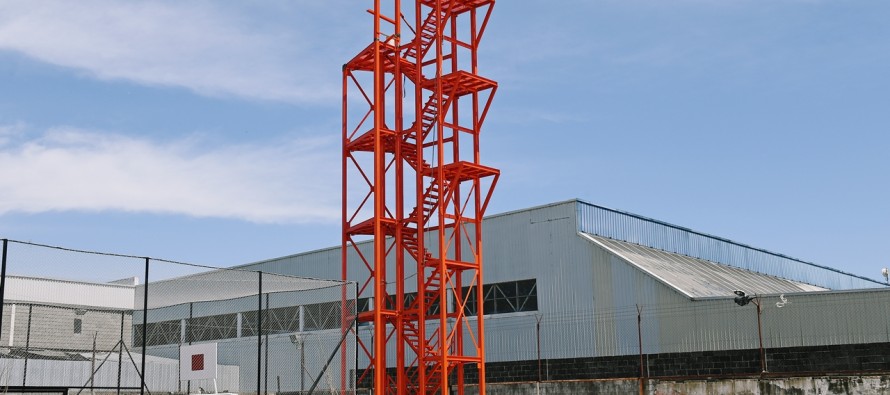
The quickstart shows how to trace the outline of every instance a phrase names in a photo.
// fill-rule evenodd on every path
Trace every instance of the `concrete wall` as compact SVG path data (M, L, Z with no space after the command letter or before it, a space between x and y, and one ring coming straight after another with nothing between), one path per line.
M94 334L96 338L96 350L111 350L121 338L121 331L123 323L123 340L129 346L131 345L132 331L132 314L128 311L116 311L94 310L42 305L31 305L20 303L8 303L3 306L3 327L0 333L0 346L23 348L27 346L31 349L47 349L81 351L92 351ZM74 332L76 319L81 320L80 334Z

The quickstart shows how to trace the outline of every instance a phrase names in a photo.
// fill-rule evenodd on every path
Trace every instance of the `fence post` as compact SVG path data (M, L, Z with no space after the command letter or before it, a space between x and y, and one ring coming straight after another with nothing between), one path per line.
M640 363L639 394L642 395L644 394L644 368L643 349L641 325L641 316L642 308L638 303L636 306L637 310L638 336L638 342Z
M539 385L542 380L542 371L541 348L541 322L544 315L538 314L536 316L536 339L537 361L537 367L538 371L537 378Z
M359 284L357 280L354 284L354 292L353 297L354 300L352 312L353 319L350 325L351 329L355 334L354 343L354 371L355 369L353 392L354 394L359 384L358 382L359 352L359 344L358 322L357 318L359 313L359 307L358 303L359 295ZM345 354L345 347L344 352Z
M193 302L189 302L189 317L186 326L185 330L186 334L186 340L190 346L192 345L193 339L192 329L193 327L192 323L193 317ZM191 380L187 380L187 393L191 394Z
M120 342L118 346L118 361L117 382L117 386L116 395L120 395L121 380L122 374L122 363L124 338L125 320L125 312L121 311L120 337Z
M2 264L0 264L0 333L2 333L2 311L5 306L5 285L6 275L7 261L8 239L2 239Z
M30 350L30 339L32 318L33 308L33 304L29 304L28 320L26 336L25 353L24 365L22 387L26 386L27 376L28 358Z
M143 323L142 338L141 375L140 395L144 395L145 386L146 368L147 340L147 334L148 330L147 323L148 289L149 283L149 274L150 258L146 257L145 260L144 288L143 301Z
M268 375L269 353L269 343L268 330L265 335L265 348L264 371L264 395L268 395ZM264 313L268 313L269 309L269 300L270 296L267 292L266 297L266 303Z
M754 300L756 306L758 330L759 346L761 373L766 373L767 369L765 355L765 351L763 345L762 327L761 316L762 311L761 308L761 301L759 297Z
M257 391L257 395L261 395L262 383L262 377L261 373L262 361L262 319L262 271L258 271L258 298L257 321Z

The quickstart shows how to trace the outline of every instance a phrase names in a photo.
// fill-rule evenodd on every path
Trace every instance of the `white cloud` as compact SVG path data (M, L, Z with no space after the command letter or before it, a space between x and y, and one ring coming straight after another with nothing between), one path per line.
M90 211L118 211L180 214L198 217L234 218L261 223L329 222L339 220L339 154L333 140L299 140L266 146L236 145L204 149L199 138L163 143L120 135L100 133L69 128L55 128L32 140L0 149L0 168L8 169L0 179L0 214L9 212Z
M19 122L13 124L5 125L0 125L0 148L8 144L15 139L23 135L23 134L27 125L23 122L19 121Z
M497 114L491 116L496 118L498 123L507 124L519 124L538 123L559 124L583 122L592 116L589 114L581 114L573 113L567 110L555 109L543 105L535 107L529 106L513 105L515 106L501 106L497 108Z
M310 26L294 27L250 19L233 6L228 8L221 2L127 2L105 0L51 1L6 0L0 3L0 49L16 51L41 61L82 71L99 79L132 81L140 84L182 87L203 95L304 103L335 99L339 91L336 64L329 65L337 55L325 56L337 50L326 51L313 42ZM332 78L323 78L330 68Z

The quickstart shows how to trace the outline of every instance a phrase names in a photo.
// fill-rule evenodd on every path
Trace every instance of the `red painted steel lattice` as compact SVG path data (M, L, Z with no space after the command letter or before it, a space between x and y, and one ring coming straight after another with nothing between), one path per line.
M374 29L371 43L343 66L343 209L342 270L344 279L359 279L359 299L369 301L357 317L360 328L370 328L371 338L359 337L359 354L369 365L359 367L358 384L371 384L375 394L446 394L449 387L462 395L467 365L477 367L481 394L485 394L483 298L480 291L483 278L481 224L500 171L481 164L479 147L481 130L498 84L477 74L478 48L494 6L495 0L415 0L403 8L402 0L375 0L371 13ZM468 317L467 310L480 313ZM472 302L475 308L464 308Z

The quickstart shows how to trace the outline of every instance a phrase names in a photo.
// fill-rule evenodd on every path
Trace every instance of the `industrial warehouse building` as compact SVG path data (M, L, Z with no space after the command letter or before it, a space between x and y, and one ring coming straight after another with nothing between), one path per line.
M875 281L659 221L573 200L486 217L483 228L485 281L481 295L485 308L487 379L488 383L631 378L694 378L754 375L880 374L890 372L890 289ZM256 359L256 340L256 294L221 288L200 303L175 303L177 290L160 282L149 287L171 299L149 307L146 354L159 360L175 360L178 345L193 342L220 342L220 364L241 367L240 378L227 381L225 390L251 392L256 385ZM304 389L310 377L297 378L297 351L309 352L308 360L299 362L300 370L320 372L327 354L304 346L302 339L314 337L322 349L337 348L340 290L316 293L307 300L300 287L283 280L278 299L264 299L269 318L265 344L274 344L273 351L265 351L264 386L273 393L276 385ZM318 279L340 279L341 249L333 247L241 266L237 269ZM131 328L127 333L142 334L142 287L136 285ZM171 280L170 285L231 275L224 271ZM736 289L757 297L744 307L734 301ZM4 306L3 334L9 337L9 303ZM367 308L366 298L359 294L358 309ZM19 338L21 320L16 318L14 338ZM367 338L371 333L360 326L358 335ZM358 369L368 365L359 354ZM138 350L141 342L136 335L132 343ZM326 380L339 381L335 371ZM370 242L359 246L370 251ZM357 266L349 273L362 273Z
M879 356L887 353L890 336L890 293L882 283L670 224L576 200L490 216L484 220L484 295L488 382L585 379L618 377L693 376L771 372L890 371L890 358ZM316 278L341 278L339 246L247 265L241 268ZM735 289L759 298L745 307L734 303ZM349 273L361 273L359 260L351 260ZM766 353L759 355L761 340ZM763 307L760 318L755 303ZM645 355L641 374L640 354Z

